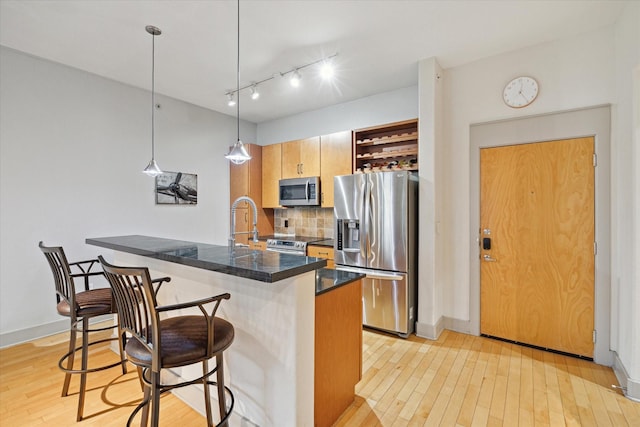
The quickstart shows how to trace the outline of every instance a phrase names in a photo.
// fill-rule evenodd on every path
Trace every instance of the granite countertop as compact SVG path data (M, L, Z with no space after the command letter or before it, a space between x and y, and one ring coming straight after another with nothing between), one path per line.
M86 243L92 245L190 266L270 283L288 278L325 267L327 263L325 259L249 249L245 247L237 247L231 252L228 246L224 246L154 237L137 235L94 238L87 238Z
M365 275L361 273L350 272L326 268L323 268L316 270L316 296L365 277Z

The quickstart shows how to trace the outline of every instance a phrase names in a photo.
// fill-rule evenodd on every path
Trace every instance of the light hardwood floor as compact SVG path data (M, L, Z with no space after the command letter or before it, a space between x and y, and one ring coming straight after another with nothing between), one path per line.
M519 426L640 426L640 403L631 402L609 386L617 382L611 369L585 361L484 338L445 331L437 341L426 340L413 336L406 340L364 331L363 378L356 388L357 397L353 405L347 409L335 425L346 426ZM125 376L116 368L89 375L84 421L75 423L78 380L74 378L71 389L76 393L64 398L60 397L63 375L57 368L57 360L65 351L67 335L61 334L0 350L0 426L123 426L141 394L134 368ZM161 399L161 426L205 426L204 418L168 393ZM96 364L116 359L116 355L104 347L91 351L90 357Z

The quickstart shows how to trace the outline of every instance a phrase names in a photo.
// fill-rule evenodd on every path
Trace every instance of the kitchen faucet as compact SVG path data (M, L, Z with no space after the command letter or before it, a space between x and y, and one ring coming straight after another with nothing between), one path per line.
M253 232L240 232L243 233L253 233L253 242L258 242L257 217L257 208L255 203L250 197L246 196L241 196L236 199L233 203L231 209L231 218L230 235L228 240L230 249L231 248L235 247L235 235L241 233L236 233L235 229L236 225L236 220L235 215L237 206L240 202L245 201L249 203L252 207L253 213Z

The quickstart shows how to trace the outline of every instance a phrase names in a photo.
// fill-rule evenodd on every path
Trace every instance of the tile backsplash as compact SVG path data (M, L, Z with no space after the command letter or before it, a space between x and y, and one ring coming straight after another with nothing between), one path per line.
M325 238L333 238L334 231L333 208L318 208L296 207L295 208L279 209L274 209L274 232L277 234L288 234L302 236L307 236Z

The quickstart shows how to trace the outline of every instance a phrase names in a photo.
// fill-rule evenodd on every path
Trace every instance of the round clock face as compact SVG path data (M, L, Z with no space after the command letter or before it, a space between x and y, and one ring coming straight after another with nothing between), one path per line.
M509 82L504 89L503 94L503 101L509 106L515 108L522 108L532 103L536 98L538 94L538 84L536 80L530 77L520 76Z

